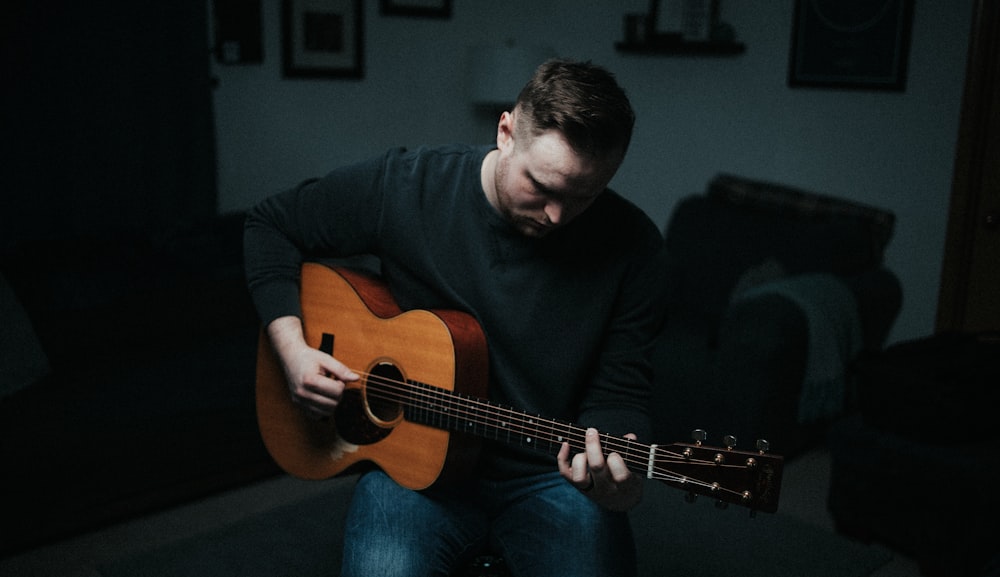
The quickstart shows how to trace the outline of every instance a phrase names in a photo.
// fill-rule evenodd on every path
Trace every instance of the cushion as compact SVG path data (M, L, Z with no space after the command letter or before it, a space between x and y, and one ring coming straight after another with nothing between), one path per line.
M794 240L784 257L785 264L802 272L815 272L822 270L809 265L818 259L829 266L829 271L841 274L854 274L875 267L883 262L884 251L893 233L895 217L891 212L872 206L775 183L749 179L723 173L718 175L708 184L708 197L751 211L768 213L787 222Z
M775 270L787 275L826 273L847 277L860 275L881 265L885 249L892 235L895 217L891 212L849 201L775 184L720 173L709 183L706 193L685 197L677 205L665 231L666 247L671 259L672 302L677 306L696 309L714 318L721 315L738 286L760 282L760 274L776 276Z

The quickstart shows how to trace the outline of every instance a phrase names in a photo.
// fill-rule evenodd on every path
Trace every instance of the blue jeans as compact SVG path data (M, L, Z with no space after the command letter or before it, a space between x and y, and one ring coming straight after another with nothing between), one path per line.
M519 577L597 577L634 576L636 572L635 549L627 514L608 511L596 505L555 472L530 478L499 482L476 480L459 487L419 492L400 487L381 471L372 471L362 476L356 486L346 521L342 577L368 577L375 575L386 577L448 576L486 550L503 557L512 575Z

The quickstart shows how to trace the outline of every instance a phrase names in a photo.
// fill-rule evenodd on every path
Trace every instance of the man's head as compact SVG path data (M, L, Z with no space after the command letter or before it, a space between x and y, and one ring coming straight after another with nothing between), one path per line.
M498 152L489 182L483 181L489 201L524 235L540 237L571 221L589 207L605 189L620 165L629 144L634 123L634 114L627 97L609 72L592 64L553 59L542 64L520 94L513 112L504 112L498 124L497 141Z
M612 74L603 68L589 63L555 59L541 64L519 95L515 106L521 115L520 128L537 135L549 130L555 130L563 134L576 151L597 160L622 159L629 145L635 120L634 112L624 91L620 88Z

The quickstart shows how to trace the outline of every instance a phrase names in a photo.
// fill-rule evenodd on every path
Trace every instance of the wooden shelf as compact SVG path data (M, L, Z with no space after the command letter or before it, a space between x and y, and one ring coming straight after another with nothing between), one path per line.
M734 56L742 54L746 49L745 44L736 42L717 42L707 41L703 42L681 41L671 41L667 42L647 43L628 43L622 42L616 43L615 47L618 51L627 53L672 56Z

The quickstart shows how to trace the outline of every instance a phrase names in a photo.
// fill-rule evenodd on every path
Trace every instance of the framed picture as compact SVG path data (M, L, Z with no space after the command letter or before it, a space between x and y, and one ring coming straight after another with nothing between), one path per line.
M913 0L796 0L788 77L789 86L835 87L846 88L903 91L905 86L913 8Z
M451 14L451 10L452 0L380 0L380 12L384 15L398 15L437 18L450 18Z
M363 4L362 0L283 0L282 20L283 76L297 78L363 78Z

